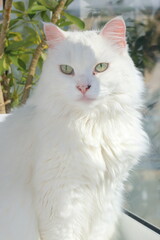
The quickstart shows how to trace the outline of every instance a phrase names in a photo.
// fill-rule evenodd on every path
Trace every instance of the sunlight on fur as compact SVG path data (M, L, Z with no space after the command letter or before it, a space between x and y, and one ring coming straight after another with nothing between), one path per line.
M142 116L144 84L141 76L135 67L129 55L125 37L126 29L124 21L120 16L109 21L101 31L67 32L62 31L56 26L50 23L44 23L44 30L49 48L47 58L44 64L40 80L32 95L24 106L17 109L0 125L0 204L0 240L111 240L116 230L117 223L123 207L123 187L130 171L133 167L148 150L148 139L142 127Z

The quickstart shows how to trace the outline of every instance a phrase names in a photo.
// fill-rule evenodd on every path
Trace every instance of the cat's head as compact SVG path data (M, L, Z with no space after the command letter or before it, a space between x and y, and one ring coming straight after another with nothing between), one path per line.
M136 70L132 61L128 54L126 39L126 28L124 20L120 17L116 17L107 23L101 31L67 32L63 31L53 24L49 23L44 23L44 30L49 48L48 51L48 56L43 69L41 83L43 86L43 90L48 88L47 92L49 100L63 103L67 106L71 106L76 108L89 109L94 108L101 105L105 105L111 108L116 107L122 107L123 103L127 104L131 101L137 101L139 94L143 87Z

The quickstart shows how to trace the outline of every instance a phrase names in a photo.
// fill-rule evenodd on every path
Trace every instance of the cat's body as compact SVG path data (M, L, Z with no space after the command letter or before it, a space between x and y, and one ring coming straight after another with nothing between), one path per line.
M65 39L62 32L52 25L47 25L45 30L50 47L39 84L34 93L25 106L17 110L1 125L0 158L0 240L110 240L115 229L115 225L120 214L122 205L123 182L127 178L129 171L146 151L147 139L141 125L141 114L139 110L142 105L141 94L143 90L143 84L126 50L113 45L104 37L106 28L100 35L95 32L73 33L66 33ZM94 66L103 62L109 63L108 69L103 72L93 72ZM64 74L59 67L62 63L74 67L74 74ZM121 18L116 18L112 23L117 20L123 23Z

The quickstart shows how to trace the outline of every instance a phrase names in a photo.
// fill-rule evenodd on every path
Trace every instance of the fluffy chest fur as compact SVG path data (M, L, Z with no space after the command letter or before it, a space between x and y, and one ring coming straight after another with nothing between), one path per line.
M37 211L41 221L41 228L43 229L44 235L49 234L55 223L55 219L62 219L73 224L72 220L78 225L78 221L83 222L80 235L88 234L91 230L95 218L99 218L104 212L104 208L107 213L104 218L104 222L112 219L113 223L119 214L122 200L123 182L126 178L130 169L138 160L141 154L140 149L143 148L144 140L142 137L143 132L138 118L135 119L136 111L129 114L118 114L116 117L112 118L106 114L92 111L92 113L80 116L71 116L63 118L50 121L44 126L37 143L38 149L43 149L37 157L38 161L36 164L36 172L34 178L34 182L36 190L36 201ZM80 215L77 221L77 215L78 211ZM141 145L137 144L138 140Z

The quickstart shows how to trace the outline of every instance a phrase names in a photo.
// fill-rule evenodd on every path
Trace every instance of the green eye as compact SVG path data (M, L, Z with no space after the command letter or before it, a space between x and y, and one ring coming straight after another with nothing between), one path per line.
M71 66L67 65L60 65L60 70L63 71L61 72L65 74L72 75L74 72L74 70Z
M94 70L96 70L94 71L98 73L103 72L108 68L109 64L107 63L100 63L96 65Z

